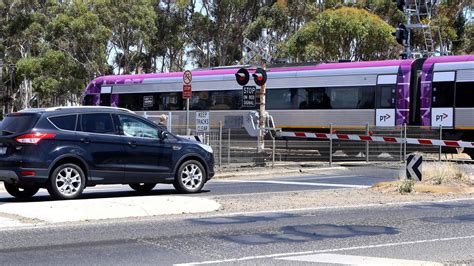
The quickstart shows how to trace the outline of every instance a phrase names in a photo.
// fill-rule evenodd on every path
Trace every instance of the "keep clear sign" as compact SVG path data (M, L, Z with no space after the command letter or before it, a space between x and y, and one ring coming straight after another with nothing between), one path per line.
M255 107L256 103L256 86L243 86L242 97L243 100L242 105L244 107Z
M196 131L199 132L209 132L210 125L209 112L205 111L201 111L203 112L196 112Z

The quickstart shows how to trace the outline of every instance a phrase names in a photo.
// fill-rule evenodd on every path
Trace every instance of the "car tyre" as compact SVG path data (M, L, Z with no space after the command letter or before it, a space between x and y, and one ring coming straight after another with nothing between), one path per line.
M175 179L173 184L176 190L181 193L195 193L200 191L204 185L207 177L205 168L201 163L195 160L188 160L181 164L176 174Z
M156 183L133 183L128 185L134 190L138 192L143 193L150 192L156 185Z
M75 199L81 195L85 187L86 180L85 175L83 171L80 167L75 164L70 163L66 163L59 166L55 168L50 177L48 183L47 189L50 195L55 199Z
M39 191L39 187L35 186L36 185L26 186L20 186L13 184L4 183L4 186L7 192L12 196L16 198L23 199L31 198L33 196Z

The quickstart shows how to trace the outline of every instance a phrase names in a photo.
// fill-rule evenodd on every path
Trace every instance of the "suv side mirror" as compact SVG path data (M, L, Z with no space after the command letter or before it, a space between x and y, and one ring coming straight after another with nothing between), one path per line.
M158 134L159 139L162 140L166 139L167 137L167 132L165 131L159 131Z

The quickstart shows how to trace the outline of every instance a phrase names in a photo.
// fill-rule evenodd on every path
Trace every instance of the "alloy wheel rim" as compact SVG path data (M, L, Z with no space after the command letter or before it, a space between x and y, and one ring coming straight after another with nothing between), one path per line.
M182 184L189 190L197 190L201 184L202 182L202 171L198 165L194 164L190 164L186 166L183 168L181 175Z
M80 174L79 173L76 169L70 167L66 167L60 171L59 172L56 177L56 186L59 192L64 195L69 196L76 194L77 194L82 183Z

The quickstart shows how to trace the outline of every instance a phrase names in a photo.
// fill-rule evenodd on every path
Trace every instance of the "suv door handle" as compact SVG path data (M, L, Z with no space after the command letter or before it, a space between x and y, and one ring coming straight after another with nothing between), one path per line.
M87 138L82 138L79 140L83 143L87 143L86 144L90 143L90 140Z
M129 141L128 144L132 147L136 147L137 145L137 143L133 141Z

